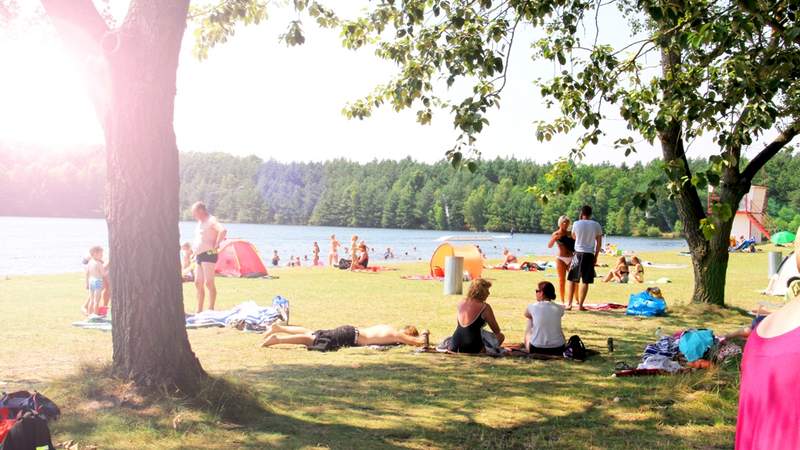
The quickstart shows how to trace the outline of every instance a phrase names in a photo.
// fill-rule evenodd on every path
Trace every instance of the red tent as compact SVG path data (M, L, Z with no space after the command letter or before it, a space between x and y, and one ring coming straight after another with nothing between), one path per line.
M262 262L254 245L247 241L238 239L232 239L223 242L218 255L218 260L215 267L215 272L220 275L230 277L247 277L252 278L266 276L267 270Z

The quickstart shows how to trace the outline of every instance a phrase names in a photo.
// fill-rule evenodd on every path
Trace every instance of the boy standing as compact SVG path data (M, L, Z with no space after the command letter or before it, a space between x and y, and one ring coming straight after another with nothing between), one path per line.
M86 304L84 305L85 313L89 315L94 315L98 314L98 309L101 299L104 285L103 280L106 275L103 260L103 248L99 246L94 246L89 250L90 256L86 270L86 287L89 292L89 295Z

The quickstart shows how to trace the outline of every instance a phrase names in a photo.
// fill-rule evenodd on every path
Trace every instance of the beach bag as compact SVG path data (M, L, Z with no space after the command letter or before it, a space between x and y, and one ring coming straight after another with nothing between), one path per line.
M342 257L339 262L337 267L342 270L346 270L350 268L352 263L351 260L343 259Z
M20 391L9 393L3 393L0 397L0 408L7 408L14 417L21 412L35 412L41 416L48 420L56 420L60 415L60 410L56 404L46 397L38 392Z
M666 314L666 302L662 299L655 297L648 291L644 291L637 294L631 294L629 300L626 312L627 315L643 316L646 317L661 316Z
M587 355L586 347L578 335L573 335L568 339L564 353L564 357L576 360L583 361L586 359Z
M54 450L55 448L52 443L52 439L46 418L35 412L29 411L21 414L2 441L2 450Z
M712 331L707 329L700 329L698 330L688 330L683 333L679 342L679 350L686 358L688 362L692 362L702 358L715 342L714 336Z

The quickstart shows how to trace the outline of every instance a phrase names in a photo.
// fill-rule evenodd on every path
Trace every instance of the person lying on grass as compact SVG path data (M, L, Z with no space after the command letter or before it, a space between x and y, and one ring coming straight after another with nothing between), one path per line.
M457 327L452 336L449 350L458 353L468 353L475 354L485 352L481 331L484 325L488 324L498 339L498 345L502 344L505 338L495 318L492 308L486 301L490 293L489 289L492 284L484 279L475 279L471 284L466 298L457 305Z
M350 347L376 345L393 345L400 344L416 346L424 346L427 342L426 338L427 330L421 336L416 327L408 325L400 330L388 325L377 325L369 327L359 328L347 325L328 330L320 330L312 331L303 327L274 324L267 328L261 347L267 347L283 344L305 345L309 350L328 351L334 351L344 347Z

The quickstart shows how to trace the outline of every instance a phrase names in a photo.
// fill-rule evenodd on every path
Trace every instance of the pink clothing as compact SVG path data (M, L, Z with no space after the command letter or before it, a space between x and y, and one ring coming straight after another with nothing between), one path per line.
M747 341L742 362L739 405L735 446L736 450L779 450L800 448L800 327L773 338L759 337L757 330L750 335Z

